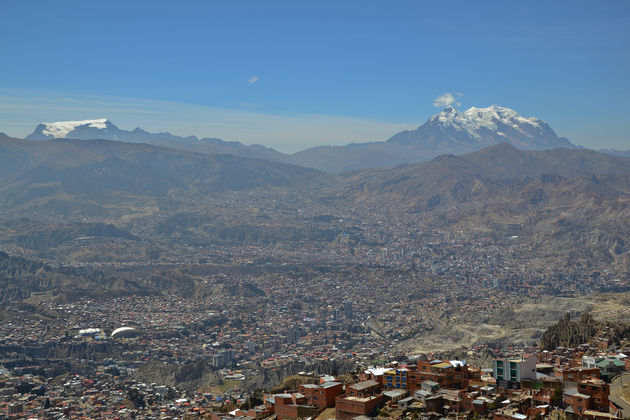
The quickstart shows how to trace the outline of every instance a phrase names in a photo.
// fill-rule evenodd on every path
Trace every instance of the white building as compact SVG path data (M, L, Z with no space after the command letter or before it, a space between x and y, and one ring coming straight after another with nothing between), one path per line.
M525 379L534 380L536 379L536 357L534 356L528 358L496 359L493 362L493 375L499 385L501 381L512 382L520 382Z

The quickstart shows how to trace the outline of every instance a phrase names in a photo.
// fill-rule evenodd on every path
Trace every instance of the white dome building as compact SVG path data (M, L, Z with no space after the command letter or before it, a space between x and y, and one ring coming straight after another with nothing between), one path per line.
M116 329L111 333L111 337L114 338L127 338L136 337L140 334L138 330L136 328L130 327L121 327Z

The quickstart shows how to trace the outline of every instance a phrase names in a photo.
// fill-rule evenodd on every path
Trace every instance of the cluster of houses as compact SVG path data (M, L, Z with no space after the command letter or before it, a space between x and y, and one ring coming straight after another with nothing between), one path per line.
M363 420L376 417L436 419L461 416L505 420L515 420L549 418L560 419L623 419L629 416L630 404L619 390L623 382L630 383L630 358L622 353L603 353L598 355L585 344L574 349L559 348L553 351L502 353L493 359L492 368L483 369L472 366L463 360L417 360L405 363L393 362L383 367L362 368L351 380L325 376L302 375L305 381L291 390L263 395L259 406L236 399L228 406L210 393L185 397L178 390L154 384L144 384L128 379L117 382L110 371L101 372L97 381L71 374L65 381L38 382L38 377L28 373L14 378L8 376L8 371L0 372L5 378L0 383L0 419L37 417L54 418L181 418L198 417L219 420L306 419L311 418L349 420Z
M441 418L458 413L466 413L483 418L506 420L538 419L550 415L552 411L562 412L565 418L608 419L624 419L623 407L610 400L610 381L630 368L630 359L623 354L604 356L586 356L583 349L560 349L553 352L543 352L494 359L492 369L482 369L474 367L461 360L421 360L407 364L393 363L385 367L372 367L364 370L359 376L359 383L345 384L330 377L321 378L320 383L299 385L298 389L277 394L265 395L264 404L258 408L232 414L259 419L274 415L280 420L314 417L326 408L335 408L335 418L341 420L362 420L366 418L400 416L411 413L414 418Z

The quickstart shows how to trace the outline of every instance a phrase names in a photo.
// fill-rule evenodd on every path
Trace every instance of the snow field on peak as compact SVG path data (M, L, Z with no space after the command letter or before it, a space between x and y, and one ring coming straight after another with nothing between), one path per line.
M453 126L455 129L465 131L471 136L475 138L481 138L480 130L484 128L505 137L505 133L499 131L498 123L508 126L528 136L532 135L524 130L526 124L539 130L541 120L534 118L527 118L523 117L513 110L508 108L493 105L486 108L480 108L472 107L467 110L462 112L448 108L431 118L431 122L436 121L442 124Z
M45 135L51 135L55 138L65 138L66 135L78 127L88 125L86 126L101 129L106 128L106 118L101 118L93 120L73 121L67 121L47 123L43 123L45 127L41 132Z
M522 117L515 110L494 105L486 108L481 108L471 107L463 113L468 116L475 116L482 123L491 123L493 119L498 120L517 129L519 124L528 124L539 128L539 120L533 117L529 118Z

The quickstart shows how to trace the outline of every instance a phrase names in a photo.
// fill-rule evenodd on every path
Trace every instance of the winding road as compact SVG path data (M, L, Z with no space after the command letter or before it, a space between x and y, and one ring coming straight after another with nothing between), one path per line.
M610 391L609 400L621 407L622 411L622 416L625 418L630 416L630 401L623 396L622 391L622 385L625 384L627 385L630 384L630 373L623 373L613 378L610 387Z

